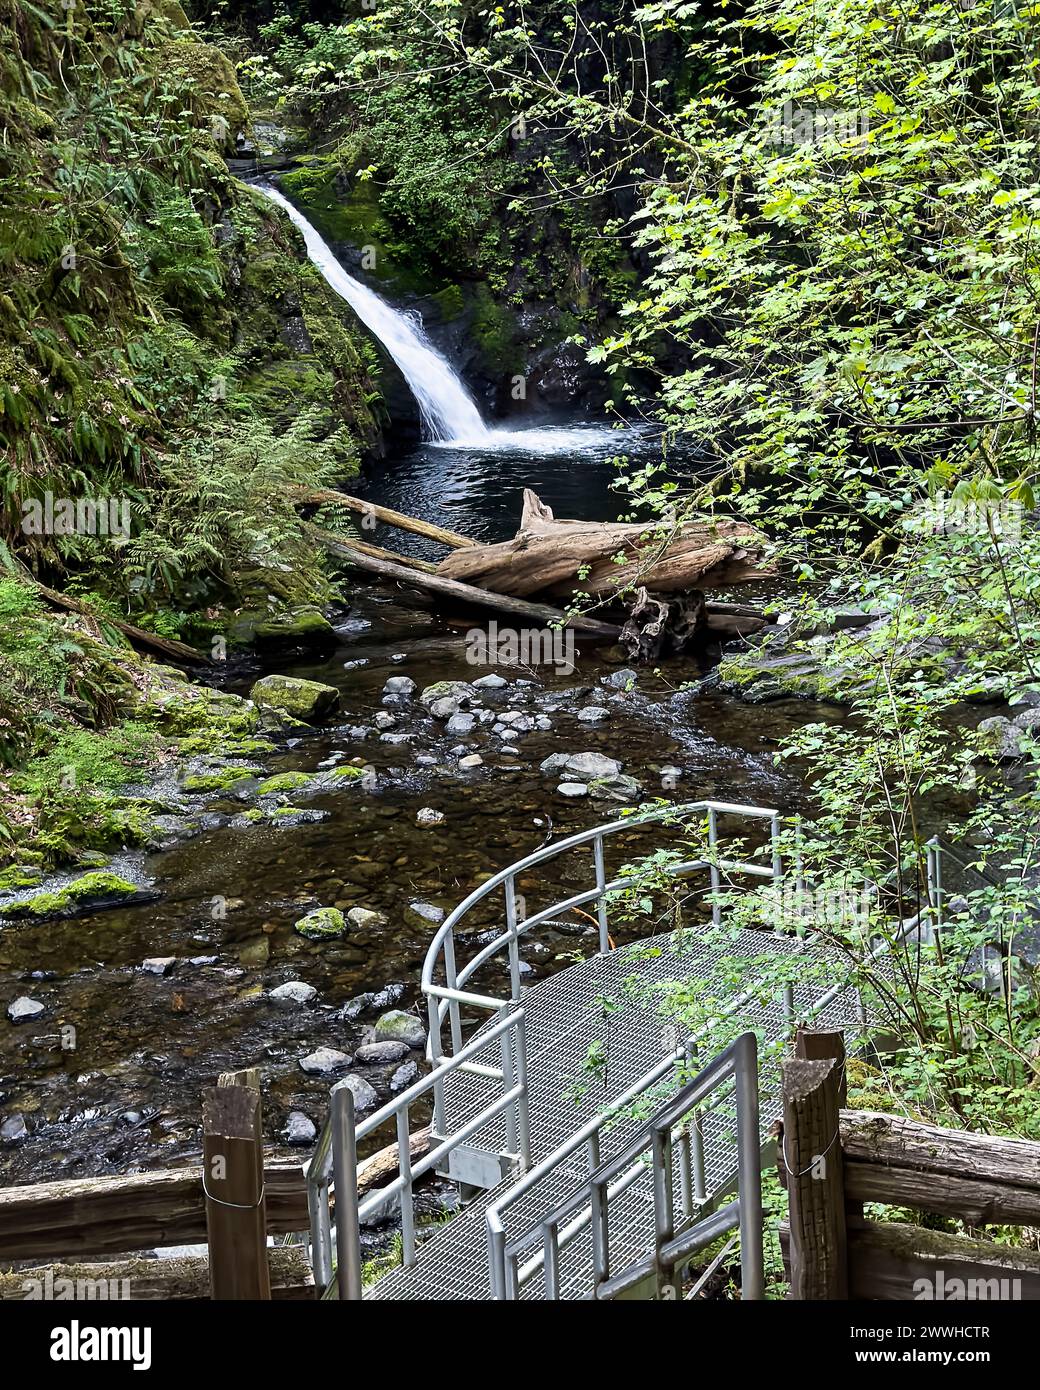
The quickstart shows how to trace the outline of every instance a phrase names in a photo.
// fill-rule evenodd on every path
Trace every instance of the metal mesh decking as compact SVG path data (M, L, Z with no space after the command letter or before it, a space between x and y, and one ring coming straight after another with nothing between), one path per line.
M660 937L581 962L526 989L522 998L528 1021L528 1074L533 1164L554 1152L589 1118L604 1111L675 1046L664 1039L668 1021L655 1004L652 986L679 979L705 981L717 997L748 991L778 957L797 957L798 975L794 984L794 1016L805 1016L838 970L825 951L796 939L755 931L740 931L718 945L684 932ZM422 1244L415 1266L391 1272L365 1293L372 1299L485 1299L490 1297L485 1220L487 1207L508 1192L515 1179L481 1195ZM610 1233L612 1257L617 1266L653 1247L649 1172L611 1205ZM507 1233L517 1234L568 1195L588 1175L584 1150L579 1150L507 1211ZM731 1127L723 1110L712 1111L705 1123L705 1168L708 1194L725 1192L737 1165ZM765 1043L780 1041L790 1028L782 1000L764 991L732 1015L741 1027L757 1030ZM477 1076L454 1074L447 1081L448 1132L478 1113L491 1097L490 1083ZM561 1253L561 1291L564 1297L586 1297L590 1289L588 1233L583 1234ZM823 1027L857 1029L857 996L846 990L815 1021ZM617 1153L641 1122L642 1115L624 1112L613 1119L602 1138L601 1160ZM761 1122L763 1136L780 1113L776 1077L767 1064L762 1073ZM474 1142L495 1152L506 1148L505 1125L500 1117L477 1132ZM586 1063L591 1043L606 1044L605 1069L588 1070ZM536 1280L524 1290L523 1297L539 1297L540 1286ZM497 1062L497 1043L491 1043L485 1060ZM633 976L639 976L638 992L624 985Z

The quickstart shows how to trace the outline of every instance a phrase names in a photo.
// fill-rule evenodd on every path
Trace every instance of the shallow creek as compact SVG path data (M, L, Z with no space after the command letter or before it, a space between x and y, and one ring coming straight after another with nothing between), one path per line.
M697 686L704 672L692 661L670 661L659 674L643 669L632 691L605 684L619 668L579 641L576 671L498 667L509 687L482 693L489 708L545 715L552 726L516 738L517 754L504 754L488 723L460 740L413 700L386 705L382 690L389 676L409 675L420 689L438 679L470 680L487 673L466 663L465 631L476 620L435 613L423 600L394 587L362 586L329 657L282 668L339 687L343 708L327 724L265 761L272 773L361 757L376 779L299 802L327 814L314 824L215 828L146 861L143 867L163 896L153 904L74 919L0 928L0 989L5 1000L26 991L48 1007L41 1022L13 1026L0 1019L0 1116L22 1115L27 1133L0 1148L0 1182L26 1182L170 1165L199 1154L200 1090L224 1070L259 1064L265 1075L265 1122L271 1144L283 1144L288 1113L298 1110L321 1126L330 1077L305 1075L299 1060L323 1045L351 1054L381 1010L415 1006L422 961L434 927L405 912L415 900L449 911L484 878L553 838L617 817L618 802L565 798L538 765L552 753L593 751L617 758L645 795L684 801L707 797L795 808L802 796L790 772L773 769L772 750L786 731L807 720L840 718L837 712L795 701L748 708ZM366 483L372 500L414 511L482 539L506 537L516 528L522 486L530 484L562 515L617 515L609 499L610 447L538 457L498 449L486 455L426 447ZM596 934L578 919L565 931L540 931L525 940L524 960L539 975L596 950ZM385 913L388 924L319 943L294 933L293 923L315 906L366 907ZM588 886L591 863L570 858L519 887L533 897L568 884ZM296 978L319 991L308 1007L290 1008L270 1000L270 990ZM351 1067L386 1098L397 1065ZM396 718L391 741L372 728L375 714L388 709ZM576 717L590 703L607 708L609 717L591 725ZM444 822L421 828L415 818L423 806L443 813ZM485 758L482 766L460 770L458 745ZM142 962L170 956L175 962L157 974ZM379 531L378 544L395 545L389 530ZM215 810L243 809L217 799ZM472 929L492 924L486 913Z

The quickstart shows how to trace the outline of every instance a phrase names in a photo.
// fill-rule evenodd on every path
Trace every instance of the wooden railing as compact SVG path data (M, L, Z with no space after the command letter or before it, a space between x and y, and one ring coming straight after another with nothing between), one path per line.
M798 1032L794 1057L783 1066L783 1122L778 1138L778 1173L789 1194L789 1219L779 1231L792 1299L910 1300L1040 1299L1040 1253L978 1237L952 1234L902 1222L867 1219L863 1206L869 1202L956 1218L973 1228L994 1225L1040 1226L1040 1143L942 1128L893 1115L845 1108L845 1061L841 1033Z

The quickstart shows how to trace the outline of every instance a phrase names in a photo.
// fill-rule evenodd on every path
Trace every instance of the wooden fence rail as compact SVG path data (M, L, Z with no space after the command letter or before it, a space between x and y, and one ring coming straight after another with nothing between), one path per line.
M894 1300L917 1299L1040 1299L1040 1253L908 1224L865 1219L862 1204L869 1202L958 1218L970 1225L1040 1225L1040 1143L947 1129L884 1113L844 1109L844 1054L840 1035L799 1030L795 1056L783 1065L783 1120L778 1138L779 1174L789 1193L789 1220L779 1230L792 1298Z

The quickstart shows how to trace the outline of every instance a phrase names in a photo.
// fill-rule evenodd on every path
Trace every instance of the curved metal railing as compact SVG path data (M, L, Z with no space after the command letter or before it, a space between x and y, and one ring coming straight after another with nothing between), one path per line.
M710 875L713 921L720 922L719 892L723 873L743 873L779 882L783 874L779 850L780 812L775 809L708 800L661 807L589 829L547 845L491 876L450 913L431 940L422 970L421 987L428 1000L429 1030L427 1053L434 1070L434 1131L443 1134L446 1125L443 1062L463 1048L462 1006L502 1010L519 1002L521 987L520 939L536 928L577 908L595 903L601 955L611 950L607 896L633 885L630 874L606 879L604 842L608 837L665 821L679 822L704 813L709 848L717 849L720 816L769 823L772 852L770 865L727 859L713 853L711 859L688 860L664 866L669 875L682 878L703 869ZM595 884L528 915L522 914L516 884L519 875L592 842ZM504 928L460 967L456 929L469 913L499 890L504 894ZM463 988L484 965L505 951L509 955L510 997L495 1000ZM445 1050L444 1023L449 1025L450 1053ZM466 1062L461 1069L479 1074L479 1066Z

